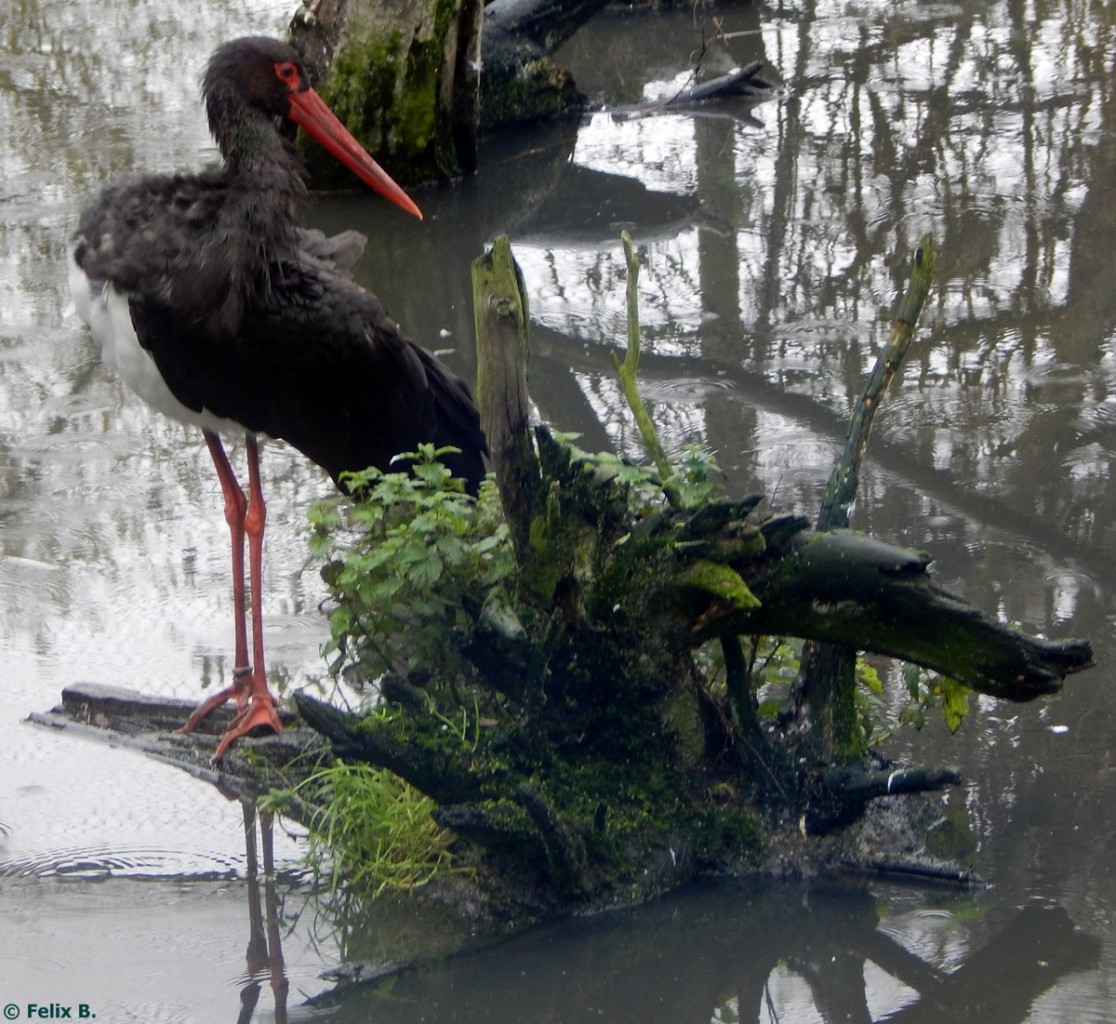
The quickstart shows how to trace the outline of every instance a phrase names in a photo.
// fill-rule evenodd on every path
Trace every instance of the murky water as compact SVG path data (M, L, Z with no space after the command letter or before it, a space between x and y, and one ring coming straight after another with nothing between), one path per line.
M981 698L957 738L935 725L893 741L891 753L960 765L967 781L942 808L992 888L971 895L879 884L825 889L709 886L606 921L554 927L340 1006L299 1007L330 985L315 975L341 958L374 959L433 942L444 926L387 905L331 925L298 871L299 842L276 828L273 882L258 880L240 809L203 784L137 756L21 724L74 680L90 679L192 698L229 677L228 561L218 489L199 438L150 414L104 371L67 304L63 259L79 207L99 184L130 168L187 168L215 158L195 96L198 71L215 43L244 32L280 32L290 10L266 0L225 0L183 7L158 0L26 0L0 15L0 883L0 1004L88 1005L102 1022L328 1019L583 1020L937 1020L978 1013L987 1021L1116 1021L1112 772L1116 366L1116 295L1105 267L1116 244L1116 46L1110 11L1101 4L812 0L717 8L734 60L766 59L788 83L784 99L751 109L737 103L630 121L603 114L489 146L476 178L417 195L428 219L419 226L363 195L318 202L310 216L325 229L358 226L376 239L359 272L411 334L471 371L469 264L494 232L508 232L527 279L535 328L534 395L542 415L596 448L639 449L612 373L609 350L624 334L622 227L631 231L642 253L643 382L665 440L715 448L733 490L765 489L781 508L813 513L863 375L888 331L887 314L918 236L932 229L941 247L939 281L917 344L879 417L854 524L886 539L931 551L940 581L1027 630L1092 638L1100 664L1056 698L1020 708ZM282 687L320 677L320 589L300 533L306 503L329 487L298 457L274 445L267 450L269 671ZM700 19L690 11L606 14L564 53L585 92L614 106L671 90L702 45ZM704 58L711 68L729 64L719 42Z

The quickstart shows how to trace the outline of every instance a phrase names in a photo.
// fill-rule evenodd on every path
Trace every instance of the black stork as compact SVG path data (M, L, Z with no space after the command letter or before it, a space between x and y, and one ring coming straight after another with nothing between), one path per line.
M106 188L81 217L70 264L70 287L76 309L102 350L104 361L156 410L202 429L220 480L231 535L235 625L235 663L232 685L204 701L182 729L188 732L226 700L236 700L237 712L214 752L218 760L232 741L258 728L282 729L264 669L260 584L265 513L258 464L260 439L283 438L337 480L342 471L388 466L393 456L427 442L461 450L448 464L474 493L483 477L486 445L469 388L432 355L403 336L375 296L358 286L295 217L307 193L302 162L288 140L299 125L371 187L420 219L419 209L346 130L313 89L296 50L277 40L252 36L227 43L213 53L201 82L209 123L224 162L219 169L198 174L129 176ZM223 449L220 434L245 435L250 486L246 497ZM248 541L252 624L251 661L245 617L244 542Z

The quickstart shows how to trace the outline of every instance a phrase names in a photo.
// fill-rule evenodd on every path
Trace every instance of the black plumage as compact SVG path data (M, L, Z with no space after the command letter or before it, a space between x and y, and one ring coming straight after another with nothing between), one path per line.
M295 218L306 191L302 162L288 141L274 127L283 112L285 84L267 68L278 61L298 61L292 49L271 39L247 39L222 47L211 62L204 81L207 110L225 163L221 170L194 175L157 175L126 179L108 188L80 219L74 260L91 282L105 282L127 296L138 341L151 355L171 394L191 412L207 411L255 433L285 440L333 475L374 465L385 469L393 456L425 441L462 449L449 463L474 492L484 474L485 443L470 390L436 358L406 338L375 296L354 283L343 270L316 256Z

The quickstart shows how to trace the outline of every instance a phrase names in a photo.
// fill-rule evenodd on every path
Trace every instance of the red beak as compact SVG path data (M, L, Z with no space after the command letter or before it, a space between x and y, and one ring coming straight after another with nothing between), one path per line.
M334 156L367 184L397 205L422 220L422 212L404 191L360 145L312 88L289 93L290 107L289 118L306 131Z

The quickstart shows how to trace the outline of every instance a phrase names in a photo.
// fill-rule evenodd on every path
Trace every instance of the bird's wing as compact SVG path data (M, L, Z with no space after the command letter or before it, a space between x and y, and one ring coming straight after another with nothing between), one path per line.
M271 264L266 294L251 301L234 331L211 319L193 323L153 300L132 301L132 319L141 343L152 355L170 390L185 406L239 422L249 430L286 440L337 478L339 472L375 466L387 468L392 457L426 442L459 447L465 453L450 464L475 487L483 476L484 440L470 390L435 357L406 339L375 296L316 260L292 259Z
M253 217L253 207L244 194L251 195L255 180L243 181L218 171L194 175L125 176L105 190L82 214L75 237L74 259L90 281L108 282L121 293L215 323L214 329L233 332L252 297L266 290L270 264L264 253L291 252L300 240L288 217L289 209L261 186L255 203L262 215ZM307 261L325 269L347 269L360 253L359 234L347 231L331 249L331 241L308 236Z
M367 236L352 229L347 230L332 236L327 236L319 229L298 229L298 248L303 261L317 261L327 269L340 273L351 271L362 255L367 244Z

